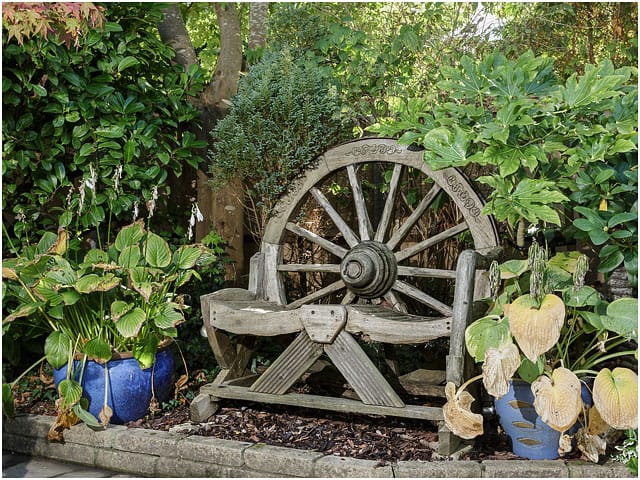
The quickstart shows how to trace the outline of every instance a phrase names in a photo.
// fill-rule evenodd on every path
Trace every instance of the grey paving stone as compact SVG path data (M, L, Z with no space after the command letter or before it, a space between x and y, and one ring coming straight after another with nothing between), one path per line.
M211 465L206 463L180 459L173 457L159 457L156 462L155 467L155 476L160 477L189 478L202 478L212 476L208 469Z
M7 419L3 419L3 432L25 436L40 438L47 438L48 431L54 422L55 417L52 416L28 415L19 415L13 418Z
M67 461L75 463L81 463L86 466L95 466L96 450L94 447L88 445L69 443L65 444L50 442L45 438L43 439L37 439L33 451L33 455L53 459L60 461Z
M125 430L119 431L113 440L112 446L114 449L137 453L160 455L170 452L176 452L178 442L186 437L185 435L159 431L133 428L129 429L125 428ZM175 453L171 456L178 457Z
M477 478L482 476L482 468L479 462L467 461L433 461L429 462L413 461L401 461L393 466L394 476L398 478L420 478L424 477L443 478L448 478L452 477L461 478Z
M90 428L84 424L79 424L72 427L68 430L64 432L64 437L66 442L90 445L103 448L110 448L112 447L116 437L121 433L130 430L126 427L121 425L110 425L105 429L101 429L95 430Z
M391 465L379 466L379 462L368 460L356 459L334 456L325 456L316 461L314 467L314 477L331 478L338 477L342 478L346 477L367 478L388 478L393 477L393 471Z
M78 465L70 465L59 462L54 462L47 459L37 458L30 458L29 460L12 466L7 469L3 468L3 477L12 478L45 478L61 476L72 472L78 469Z
M7 452L3 450L2 461L2 465L3 469L17 464L22 463L30 459L30 457L26 455L19 454Z
M313 476L315 461L323 457L322 453L275 446L270 446L263 444L256 444L244 450L244 459L246 467L253 470L264 472L277 473L283 476L309 477Z
M568 477L569 471L563 460L488 460L481 463L483 473L482 477L497 478L564 478Z
M567 461L567 465L569 472L569 476L573 478L583 478L587 477L594 478L635 478L635 477L624 464L609 460L603 465L580 461L572 461Z
M190 436L178 442L177 449L177 455L182 459L214 463L229 466L240 466L244 465L243 453L245 449L253 445L252 443L229 440L223 440L210 437L206 437Z
M109 450L99 449L96 453L96 467L104 469L111 470L115 472L124 472L132 474L134 476L154 476L155 472L155 464L159 457L150 455L127 452L116 450Z

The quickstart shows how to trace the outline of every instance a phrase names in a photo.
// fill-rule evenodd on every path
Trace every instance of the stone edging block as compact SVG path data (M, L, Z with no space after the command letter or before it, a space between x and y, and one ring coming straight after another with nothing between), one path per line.
M3 421L3 448L30 455L44 457L141 476L158 477L305 477L375 478L412 477L459 477L492 478L535 477L544 478L555 477L634 478L623 464L611 461L603 465L577 461L493 460L482 461L442 460L428 462L414 461L401 461L396 464L386 464L374 461L326 455L319 452L309 451L178 433L140 429L129 429L123 426L111 426L105 430L93 430L85 425L78 425L65 432L65 443L52 443L47 440L47 434L54 418L49 416L25 415Z

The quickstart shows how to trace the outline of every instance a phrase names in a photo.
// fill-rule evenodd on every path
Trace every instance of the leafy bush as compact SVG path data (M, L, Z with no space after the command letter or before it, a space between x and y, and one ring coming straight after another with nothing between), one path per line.
M297 177L329 146L339 142L344 137L342 125L339 119L340 105L326 78L313 63L293 59L287 51L267 53L261 61L252 68L247 76L241 79L238 92L227 116L219 122L211 133L213 141L210 157L211 161L210 173L214 187L220 187L228 184L235 179L241 179L247 191L247 201L253 208L250 228L256 239L260 237L266 217L278 199L288 188L291 182Z
M102 29L93 29L86 35L78 38L76 47L67 48L62 39L33 37L20 46L15 39L9 40L7 29L3 25L3 118L3 220L8 232L23 243L59 226L75 227L79 230L106 224L105 211L109 211L120 224L129 222L136 202L141 205L169 193L164 183L170 173L180 175L184 165L198 166L201 160L194 150L204 145L189 131L199 112L189 101L189 97L202 89L202 78L196 67L187 73L170 62L175 53L158 39L156 24L163 17L160 8L151 4L106 4L104 12L106 20ZM76 217L68 213L82 204L85 183L103 179L103 189L92 204Z
M400 141L407 144L416 143L425 148L425 161L433 168L462 167L472 164L485 166L496 173L478 178L492 189L483 212L509 224L514 234L524 232L525 223L561 226L571 224L574 212L587 217L601 231L594 235L583 220L574 226L587 232L594 245L627 243L625 252L616 250L615 259L619 265L623 258L630 273L637 274L637 256L633 245L637 244L637 156L637 87L633 82L638 70L630 67L615 68L608 59L597 66L586 64L584 76L573 74L563 83L553 74L553 61L546 57L536 57L529 51L513 61L496 52L479 61L464 56L459 67L442 67L439 99L429 98L410 99L397 117L370 129L385 135L402 135ZM609 198L613 210L597 221L590 213ZM618 185L605 192L592 189L593 183L613 182L615 167L620 171L616 174ZM613 255L611 248L601 250L601 259ZM615 268L613 260L607 260L606 270ZM620 230L619 234L606 233L610 229ZM566 207L564 219L559 205Z

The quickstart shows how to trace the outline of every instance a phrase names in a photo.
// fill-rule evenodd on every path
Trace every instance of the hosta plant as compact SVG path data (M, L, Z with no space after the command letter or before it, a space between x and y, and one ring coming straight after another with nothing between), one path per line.
M561 433L561 455L572 448L567 431L579 421L581 426L574 435L578 446L588 460L597 461L607 445L602 435L610 428L623 430L637 428L638 377L632 369L606 364L617 357L629 357L634 363L637 356L637 298L622 298L607 304L593 288L584 285L584 276L588 268L588 258L575 252L559 254L548 260L546 250L533 243L528 260L515 260L492 266L495 278L502 278L505 284L500 294L495 294L490 314L469 325L465 333L466 347L471 356L482 365L482 374L467 381L458 389L451 383L446 386L447 403L443 408L446 425L459 437L470 439L483 433L482 415L471 412L470 406L474 399L465 389L474 381L481 379L487 392L497 399L508 393L513 378L519 378L531 384L536 412L547 425ZM593 406L586 405L580 397L583 383L591 390Z
M3 321L3 334L19 323L26 323L47 334L44 349L46 359L55 369L69 364L66 379L59 384L58 423L72 424L79 419L90 425L98 425L98 420L88 412L82 396L81 382L77 381L77 369L83 369L88 358L105 364L115 352L131 352L143 370L151 367L160 344L163 340L178 336L176 326L184 321L184 301L176 290L198 274L196 268L215 260L213 253L203 245L183 245L173 251L164 239L147 229L140 220L121 229L112 244L103 249L93 248L83 253L76 248L70 250L67 231L61 227L56 234L46 233L36 245L26 247L18 257L3 260L3 308L7 314ZM104 410L100 415L102 424L108 423L110 417L105 398ZM3 404L10 405L10 388L3 387Z

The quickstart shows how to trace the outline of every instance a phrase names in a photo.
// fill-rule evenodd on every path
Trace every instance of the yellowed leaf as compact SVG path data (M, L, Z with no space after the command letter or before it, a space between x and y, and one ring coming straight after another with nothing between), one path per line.
M20 279L19 278L15 270L10 268L4 267L2 267L2 278L5 278L11 280L17 281Z
M602 418L607 424L616 429L635 429L638 425L638 378L636 373L627 368L617 367L612 371L604 367L595 378L593 388L593 400Z
M564 321L565 313L564 301L554 294L546 294L541 303L540 308L536 308L533 301L529 295L524 295L518 298L512 303L504 306L504 311L509 320L511 332L521 350L530 361L536 362L538 357L552 348L558 341Z
M581 383L575 374L564 367L553 370L551 378L545 375L541 376L532 383L531 389L535 397L534 408L543 421L552 428L560 432L564 432L574 425L583 407L581 396Z
M98 415L98 419L99 419L102 425L106 427L109 423L111 418L113 415L113 410L107 405L109 404L104 404L102 409L101 410Z
M582 428L576 433L576 440L578 449L582 452L584 457L588 460L595 463L599 462L599 455L604 455L606 450L606 441L598 435L593 435L589 434Z
M68 243L68 234L64 227L59 227L58 232L57 239L55 243L49 248L47 253L52 253L62 255L66 252Z
M63 431L80 422L80 420L70 408L62 409L61 406L61 398L56 399L57 415L53 425L49 428L48 437L49 441L64 443Z
M483 373L483 383L488 393L496 398L500 398L508 392L510 387L510 381L521 363L519 350L513 342L509 341L506 345L502 346L498 349L490 348L486 351L482 369Z
M609 425L603 420L595 405L589 409L588 418L588 425L586 433L590 435L597 435L601 434L605 432L609 429Z
M573 450L572 440L571 436L566 434L562 434L559 441L558 455L563 456L569 453Z
M448 382L445 388L445 394L448 402L443 406L443 412L446 426L456 435L465 439L471 439L483 433L483 419L482 415L471 412L470 406L474 399L467 391L456 392L455 386L452 382Z

